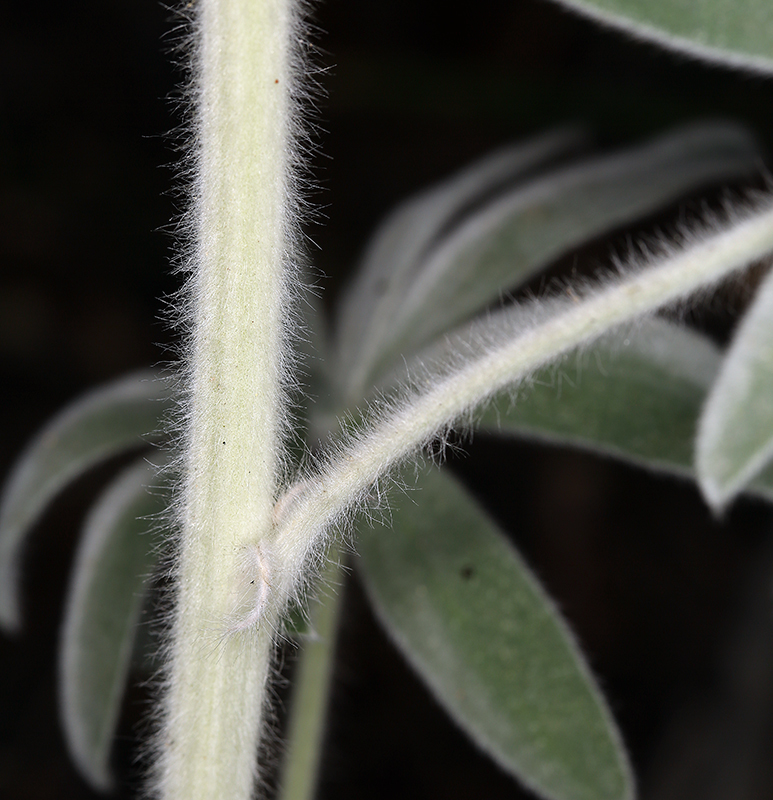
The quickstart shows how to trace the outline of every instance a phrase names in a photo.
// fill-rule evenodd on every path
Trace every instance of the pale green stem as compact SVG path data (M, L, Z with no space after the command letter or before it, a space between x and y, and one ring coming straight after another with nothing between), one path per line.
M254 793L260 727L272 651L274 611L264 603L270 586L270 543L282 429L286 243L290 84L289 48L295 25L292 0L196 0L197 172L193 189L194 235L190 385L179 559L176 575L176 607L156 779L158 793L166 800L249 800Z
M480 331L492 344L478 348L478 354L457 370L436 379L428 378L426 389L409 398L324 463L318 473L292 487L278 505L279 526L277 546L287 583L284 591L291 593L310 552L317 546L328 528L357 505L379 479L474 407L507 386L518 382L538 367L617 326L688 295L773 250L773 209L769 204L753 214L657 260L653 265L611 282L580 300L576 297L564 303L554 313L524 330L514 332L508 312L481 324ZM520 309L509 314L518 320Z
M324 737L326 720L343 588L344 570L339 562L340 554L336 547L328 556L328 565L322 576L322 588L318 595L311 618L312 633L303 643L299 662L294 679L288 735L288 750L283 766L279 800L314 800Z

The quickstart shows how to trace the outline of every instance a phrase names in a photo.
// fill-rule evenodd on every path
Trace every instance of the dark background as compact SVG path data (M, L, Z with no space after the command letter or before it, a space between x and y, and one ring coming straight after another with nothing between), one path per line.
M6 4L0 22L0 326L1 476L35 429L69 398L124 372L173 358L162 299L178 288L169 268L173 240L168 230L180 206L174 189L178 117L175 16L154 0L42 2ZM693 488L586 454L476 438L454 464L507 527L572 622L606 691L628 742L644 799L760 800L773 797L773 662L770 577L773 572L769 514L763 505L741 500L723 523L712 522ZM376 223L394 203L493 147L563 123L584 123L594 132L598 148L619 146L685 121L718 116L744 121L759 137L765 153L773 142L772 84L756 77L707 67L623 39L538 0L480 0L472 6L424 0L363 3L359 0L331 0L317 7L320 80L318 154L311 165L320 220L308 222L310 258L323 276L329 306ZM526 796L453 729L375 626L355 578L349 583L321 797L489 798ZM27 627L16 639L0 637L0 797L22 800L93 797L69 763L56 720L55 653L64 584L80 517L107 474L89 475L54 506L30 543L26 569ZM133 726L147 699L137 690L130 695L115 761L130 790L136 785ZM693 317L721 338L730 330L734 316L714 310ZM632 231L617 231L610 241L594 243L582 256L601 260ZM651 231L650 219L632 233ZM730 311L744 304L739 292Z

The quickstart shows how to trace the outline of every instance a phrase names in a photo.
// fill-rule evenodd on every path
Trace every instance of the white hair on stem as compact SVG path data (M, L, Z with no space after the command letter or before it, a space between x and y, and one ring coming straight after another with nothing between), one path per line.
M180 459L178 556L174 569L175 601L152 792L162 800L250 800L260 775L257 762L275 640L281 633L280 616L322 562L326 533L374 498L381 504L386 480L396 467L445 434L499 389L528 379L535 369L618 326L689 294L773 249L773 210L769 204L662 253L652 267L614 277L595 290L494 314L469 329L467 338L451 337L439 366L419 371L397 400L376 402L370 421L332 443L329 452L284 491L290 389L295 375L289 335L299 325L292 308L297 232L298 92L302 44L299 3L287 0L198 0L195 13L194 82L191 94L197 105L192 153L188 299L181 325L187 333L186 398L184 407L184 449Z
M475 409L501 389L524 382L536 369L576 348L586 346L605 333L709 287L773 249L773 204L768 200L752 211L735 211L723 225L713 218L703 230L684 233L679 246L663 242L660 254L646 263L632 263L594 288L577 287L570 296L513 307L490 315L444 345L446 358L413 379L412 385L360 430L332 443L328 454L282 498L277 505L278 531L275 547L278 561L282 564L283 592L288 598L304 584L305 560L324 544L328 531L346 521L364 502L370 487L460 421L469 421Z
M299 272L297 268L301 120L298 110L308 40L304 37L300 2L292 0L197 0L191 14L192 81L187 96L195 103L188 156L189 210L180 227L187 240L180 259L188 274L179 322L184 334L182 445L178 465L181 478L176 500L177 552L172 571L174 602L150 794L166 800L250 800L260 775L257 763L275 637L279 627L275 606L271 540L274 533L273 506L285 480L290 400L296 374L291 337L298 327L295 309Z

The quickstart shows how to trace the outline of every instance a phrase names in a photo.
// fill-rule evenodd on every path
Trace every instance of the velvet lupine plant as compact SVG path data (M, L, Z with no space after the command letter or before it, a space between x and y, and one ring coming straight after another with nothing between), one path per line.
M182 370L175 385L134 377L96 392L57 417L30 447L7 485L0 522L0 608L7 628L19 626L18 566L23 535L48 501L74 475L155 429L170 449L127 470L97 503L84 528L65 619L61 666L63 721L74 757L94 786L109 787L109 749L134 641L143 583L162 548L174 601L165 630L150 790L168 800L249 799L264 776L259 754L276 640L299 632L289 619L320 577L335 582L341 532L361 551L361 572L378 617L444 708L481 749L539 795L556 800L623 800L635 791L621 738L574 640L551 603L493 520L443 469L425 463L452 429L474 426L573 442L663 471L697 477L714 507L721 508L743 489L771 495L771 482L759 474L770 458L770 437L749 434L773 426L760 397L769 393L769 287L764 287L725 360L707 340L651 315L659 309L712 286L773 250L773 208L765 198L733 210L657 247L657 255L627 261L600 282L570 287L549 298L493 309L490 303L581 242L653 211L698 186L749 175L759 157L746 133L724 123L695 126L613 156L570 160L581 136L575 131L558 131L492 155L400 207L377 233L336 319L334 342L326 343L313 306L302 315L297 247L300 115L304 81L302 7L290 0L202 0L192 9L192 178L184 254L189 276L179 316L184 333ZM311 615L320 640L305 642L280 793L287 800L313 796L338 602L330 597ZM158 466L176 476L172 506L152 541L136 534L161 501L142 492ZM586 376L582 386L559 397L541 377L567 358L581 358ZM305 373L328 405L297 400ZM176 407L175 434L157 422ZM393 531L377 522L386 503ZM390 485L416 490L406 502ZM697 461L692 458L694 426L698 425ZM307 345L317 350L300 370Z

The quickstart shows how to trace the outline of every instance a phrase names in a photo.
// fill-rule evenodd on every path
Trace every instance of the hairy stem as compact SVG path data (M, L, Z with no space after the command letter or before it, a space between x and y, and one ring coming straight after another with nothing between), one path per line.
M175 612L156 780L158 794L166 800L247 800L253 795L264 694L272 656L273 618L264 605L271 583L270 544L282 435L286 308L287 217L290 86L292 76L289 49L295 23L292 0L198 0L195 13L196 171L192 195L193 261L190 288L191 320L188 406Z
M476 406L507 386L518 382L538 367L618 326L686 296L773 250L773 206L769 205L664 256L642 270L619 277L581 299L573 294L564 302L554 305L551 313L529 325L523 325L524 309L511 309L482 321L470 342L457 341L457 346L474 352L453 369L447 366L421 380L422 386L324 461L318 471L290 489L278 505L280 511L277 547L288 583L285 591L292 592L291 580L301 574L308 555L320 544L328 528L353 509L377 481Z

